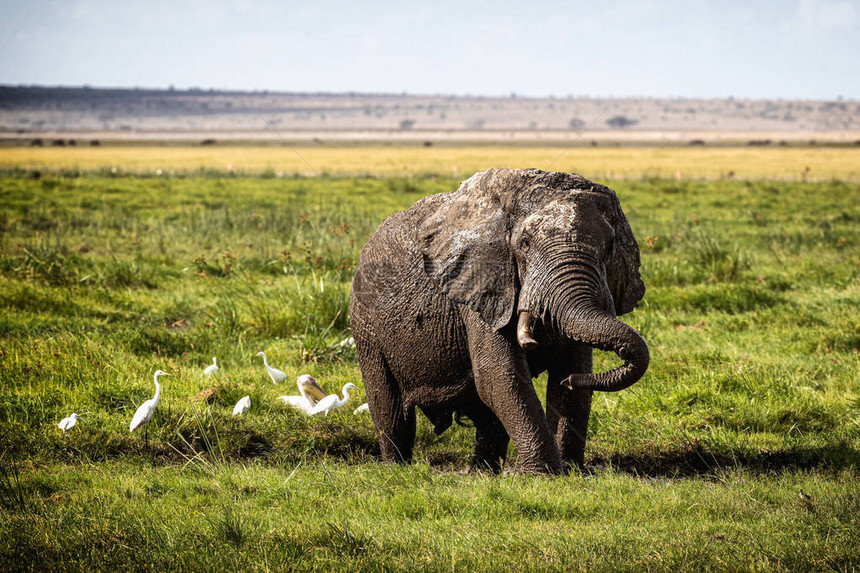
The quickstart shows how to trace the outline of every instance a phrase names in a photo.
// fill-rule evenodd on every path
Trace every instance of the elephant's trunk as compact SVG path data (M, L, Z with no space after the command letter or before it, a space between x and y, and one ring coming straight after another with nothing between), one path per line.
M645 342L636 331L606 311L595 307L584 311L577 312L572 316L565 319L563 329L565 336L598 349L615 352L625 363L609 371L592 374L572 374L561 382L563 386L576 390L617 391L626 389L640 379L646 371L650 360L649 350Z
M615 317L612 308L612 299L596 266L581 261L577 271L569 267L560 272L546 274L554 277L556 285L565 285L560 288L546 289L553 294L542 304L535 299L534 294L542 289L532 290L521 302L517 331L517 341L524 349L529 350L538 346L532 331L535 319L529 310L534 309L545 323L548 319L552 323L547 326L565 338L579 342L601 350L614 352L624 361L623 365L606 372L591 374L573 374L562 381L562 385L573 390L616 391L628 388L642 377L647 369L650 358L649 350L645 342L635 330ZM553 280L537 283L552 284Z

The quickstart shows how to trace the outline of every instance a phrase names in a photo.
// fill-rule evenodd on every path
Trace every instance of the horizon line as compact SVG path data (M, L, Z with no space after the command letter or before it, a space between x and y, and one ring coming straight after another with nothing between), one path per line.
M72 85L68 84L10 83L0 82L0 89L26 89L149 92L183 95L232 94L259 95L299 95L356 97L361 96L386 97L418 97L474 99L525 100L712 100L739 101L794 101L817 102L851 102L858 101L851 97L838 96L834 98L814 98L783 96L777 97L729 96L698 96L614 95L588 95L582 94L550 95L523 95L513 90L507 95L436 93L412 93L404 90L400 92L345 90L341 91L317 90L242 89L207 87L195 87L177 88L172 85L165 87L123 86L93 86L88 84Z

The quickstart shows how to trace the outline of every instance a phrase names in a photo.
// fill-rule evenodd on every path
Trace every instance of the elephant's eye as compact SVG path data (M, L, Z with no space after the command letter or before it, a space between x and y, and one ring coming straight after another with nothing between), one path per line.
M530 244L530 238L529 236L524 234L521 238L519 242L519 247L522 252L526 252L529 250Z

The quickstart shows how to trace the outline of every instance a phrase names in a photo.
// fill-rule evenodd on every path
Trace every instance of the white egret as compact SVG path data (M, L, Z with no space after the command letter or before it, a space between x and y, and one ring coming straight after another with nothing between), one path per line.
M80 419L79 415L73 412L70 416L63 419L59 422L58 427L62 430L64 435L67 430L71 430L76 424L78 419Z
M285 395L278 398L286 404L307 413L316 403L315 399L320 400L324 399L327 395L317 383L313 377L307 374L297 377L297 384L300 394L299 396L291 395Z
M354 415L356 415L365 413L369 413L369 407L368 403L363 403L354 410Z
M203 372L204 376L213 376L219 372L219 368L217 364L216 357L212 357L213 363L205 368Z
M161 388L158 380L159 376L166 375L171 375L161 370L157 370L154 374L154 382L156 389L153 398L146 401L138 407L129 426L130 434L142 425L145 426L145 441L148 445L148 426L157 407L160 397Z
M323 412L327 415L332 410L338 409L346 405L349 399L349 390L359 390L353 383L348 383L343 386L342 393L344 397L342 400L335 394L328 395L317 403L313 408L308 411L308 415L314 415Z
M272 380L276 384L282 382L286 380L286 374L280 370L269 366L266 356L264 352L260 351L254 356L263 358L264 364L267 371Z
M248 411L251 406L251 402L250 397L251 396L247 395L238 401L234 407L232 414L233 416L237 416L242 415Z

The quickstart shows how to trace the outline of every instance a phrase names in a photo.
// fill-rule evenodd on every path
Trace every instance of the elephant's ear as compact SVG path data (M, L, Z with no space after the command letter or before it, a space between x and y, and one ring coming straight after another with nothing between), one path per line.
M516 275L514 258L509 245L509 216L498 195L487 194L465 185L424 221L419 231L424 269L428 277L453 301L467 306L479 314L483 320L497 330L510 323L516 300Z
M632 311L645 294L645 287L639 271L640 265L640 258L638 245L626 219L619 208L618 212L619 216L615 223L616 232L614 249L607 266L609 284L615 304L616 315L621 315Z

